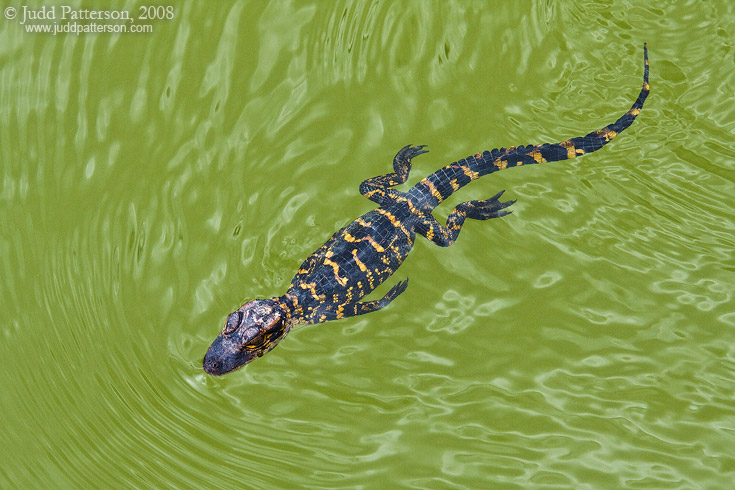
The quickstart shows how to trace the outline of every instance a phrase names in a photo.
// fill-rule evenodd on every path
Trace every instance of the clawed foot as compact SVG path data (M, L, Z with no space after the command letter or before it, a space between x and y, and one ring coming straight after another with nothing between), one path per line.
M408 145L399 150L399 151L394 158L393 166L396 173L400 175L405 175L407 176L411 168L411 160L415 157L421 154L428 153L428 150L423 149L427 146L425 145L414 146Z
M388 303L394 299L406 290L408 283L408 279L404 279L406 280L400 282L393 286L389 292L384 296L383 300L387 301Z
M516 202L515 200L502 202L499 199L505 191L501 191L490 199L464 202L458 205L456 210L463 212L467 218L479 220L485 220L493 218L497 218L505 216L513 212L503 210Z

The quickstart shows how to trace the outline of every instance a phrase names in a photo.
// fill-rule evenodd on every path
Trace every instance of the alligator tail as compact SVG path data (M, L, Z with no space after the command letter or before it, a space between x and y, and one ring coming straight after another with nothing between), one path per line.
M646 45L644 42L644 68L643 85L638 97L632 107L615 122L606 126L600 130L591 132L585 136L572 138L561 143L524 146L496 149L474 156L476 160L475 164L478 172L482 175L503 169L528 164L533 164L564 160L572 158L596 151L602 147L631 125L640 111L649 93L649 65ZM470 163L470 168L474 167Z
M432 208L440 203L461 187L480 177L499 170L529 164L535 164L569 159L596 151L606 144L631 125L640 111L649 92L648 78L649 74L649 67L646 43L644 45L644 69L643 86L637 99L630 109L616 121L600 130L591 132L585 136L572 138L561 143L533 145L495 149L476 154L448 165L428 176L416 185L414 192L424 197Z

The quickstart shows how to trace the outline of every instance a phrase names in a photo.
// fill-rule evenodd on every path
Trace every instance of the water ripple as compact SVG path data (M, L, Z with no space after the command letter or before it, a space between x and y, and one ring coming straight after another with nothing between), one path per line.
M0 24L0 244L4 430L0 438L2 488L81 487L396 488L726 488L734 470L732 386L735 370L732 251L735 247L732 85L735 75L731 60L734 6L721 0L693 13L690 4L654 4L628 0L613 8L591 1L409 4L363 1L207 4L193 1L177 7L175 19L155 22L152 35L29 36L11 20ZM397 275L412 278L408 291L386 309L363 318L299 328L269 355L228 378L211 378L201 371L201 356L229 312L247 299L282 293L301 260L338 228L372 206L356 192L361 180L387 172L396 150L408 143L429 143L433 152L415 160L410 182L470 152L492 147L558 141L602 126L628 107L640 84L641 42L650 43L652 93L636 124L598 154L562 164L508 171L470 185L435 213L442 220L459 200L486 198L504 187L517 204L506 219L467 223L455 246L443 250L421 241Z

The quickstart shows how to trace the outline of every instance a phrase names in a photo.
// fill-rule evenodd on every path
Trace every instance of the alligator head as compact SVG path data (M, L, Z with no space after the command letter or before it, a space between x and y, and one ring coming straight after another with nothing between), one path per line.
M272 350L286 335L290 330L291 326L286 317L286 313L274 300L266 299L256 299L245 304L237 310L229 315L222 331L209 348L203 360L203 370L212 375L222 375L233 371Z

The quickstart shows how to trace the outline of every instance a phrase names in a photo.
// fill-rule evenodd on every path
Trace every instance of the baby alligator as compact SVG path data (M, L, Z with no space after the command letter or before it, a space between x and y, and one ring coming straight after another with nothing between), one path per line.
M393 159L393 172L365 180L360 186L361 194L378 204L378 208L359 217L335 233L302 264L284 295L267 299L256 299L246 303L228 316L224 328L211 345L203 360L203 368L209 374L220 375L233 371L272 350L295 325L320 323L372 312L384 308L407 288L407 280L398 283L380 300L360 301L394 273L405 259L412 247L417 232L441 247L455 243L465 219L484 220L501 217L511 213L504 210L515 201L499 201L503 191L488 199L464 202L456 206L443 227L431 214L432 210L454 192L472 181L495 171L518 166L570 159L599 149L632 124L639 113L649 92L647 47L644 43L644 82L638 98L629 110L615 122L597 131L559 143L494 149L473 155L444 167L423 179L406 193L390 188L407 181L413 158L428 151L422 146L404 146Z

